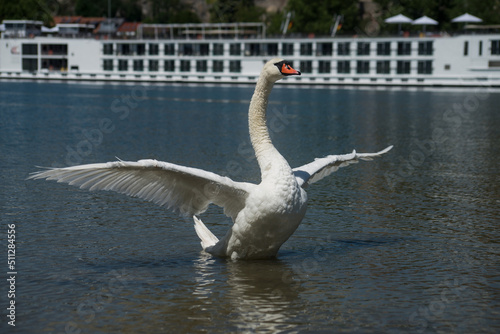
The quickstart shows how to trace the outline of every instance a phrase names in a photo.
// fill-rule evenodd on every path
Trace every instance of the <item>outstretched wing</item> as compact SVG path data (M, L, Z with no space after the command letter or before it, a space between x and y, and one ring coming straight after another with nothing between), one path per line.
M226 215L234 218L244 206L248 194L255 185L248 183L235 182L228 178L196 168L191 168L154 160L141 160L136 162L119 161L113 162L83 165L61 168L55 168L33 173L28 179L46 179L77 186L83 189L96 190L109 190L144 199L167 207L186 215L194 215L205 211L210 203L223 207Z
M310 163L294 169L293 172L300 186L304 188L313 183L318 181L336 171L341 167L347 166L351 164L359 162L359 160L371 160L375 157L378 157L392 149L392 145L385 149L376 153L356 153L355 149L351 154L337 155L330 155L326 157L317 159Z

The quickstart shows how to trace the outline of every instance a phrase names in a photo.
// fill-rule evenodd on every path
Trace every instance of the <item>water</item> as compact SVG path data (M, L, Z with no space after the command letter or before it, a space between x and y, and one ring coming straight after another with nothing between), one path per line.
M73 164L151 158L202 168L240 180L258 182L259 173L249 145L246 114L253 87L150 86L50 83L0 82L0 103L2 255L2 333L7 327L8 290L6 257L7 223L16 224L16 333L162 333L245 332L265 333L328 332L383 333L496 333L500 331L499 194L500 92L487 89L452 90L308 88L278 87L272 93L268 115L274 143L294 167L326 154L375 151L394 143L395 148L383 158L347 167L309 188L310 207L301 226L280 251L278 260L231 262L203 255L191 222L153 204L114 193L84 191L52 182L24 180L38 166L64 166ZM229 220L214 206L201 217L219 237L229 228Z

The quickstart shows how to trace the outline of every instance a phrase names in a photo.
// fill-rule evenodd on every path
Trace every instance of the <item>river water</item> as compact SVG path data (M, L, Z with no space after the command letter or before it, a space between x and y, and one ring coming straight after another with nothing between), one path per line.
M379 159L350 166L309 187L309 209L301 226L283 246L275 260L230 262L203 254L191 222L149 202L109 192L89 192L53 182L25 180L39 166L64 166L87 163L151 158L205 169L241 181L258 182L260 174L248 140L247 111L253 87L91 84L32 82L0 82L0 197L2 224L2 328L21 333L307 333L500 333L499 165L500 123L500 92L486 88L450 89L302 88L277 84L269 100L268 119L274 143L294 168L328 154L377 151L393 143L395 149ZM215 235L223 236L231 223L216 206L200 216ZM10 270L7 266L8 224L15 224L15 296L8 297ZM15 301L15 328L7 324L11 300Z

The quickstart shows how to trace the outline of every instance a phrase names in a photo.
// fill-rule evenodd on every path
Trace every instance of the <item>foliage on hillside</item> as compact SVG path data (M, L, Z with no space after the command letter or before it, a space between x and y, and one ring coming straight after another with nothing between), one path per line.
M265 22L268 27L268 32L272 34L282 31L282 25L288 12L293 16L287 30L291 33L301 33L323 35L329 35L334 24L334 14L344 15L339 34L365 33L368 27L376 27L375 33L394 32L397 27L383 23L384 18L401 13L414 19L426 15L441 23L436 29L449 31L461 29L461 26L450 22L452 18L467 12L481 18L485 24L500 24L500 0L469 1L465 0L372 0L379 6L375 13L365 13L363 4L356 0L289 0L282 12L269 12L263 8L256 6L254 0L206 0L211 22ZM108 17L108 0L1 0L0 5L0 20L9 19L42 20L45 25L52 26L52 16L61 15L79 15L89 17ZM178 0L110 0L110 16L121 17L131 22L177 23L200 22L200 19L188 1ZM404 28L415 30L420 28L409 25Z
M450 31L462 29L462 25L450 22L452 19L467 12L482 19L484 24L500 24L500 0L484 0L478 1L456 0L374 0L379 6L380 13L379 22L382 30L389 31L394 31L398 28L394 25L383 25L383 19L401 13L413 19L416 19L424 15L432 18L439 22L437 29L443 31ZM404 28L411 30L419 29L419 27L408 25Z

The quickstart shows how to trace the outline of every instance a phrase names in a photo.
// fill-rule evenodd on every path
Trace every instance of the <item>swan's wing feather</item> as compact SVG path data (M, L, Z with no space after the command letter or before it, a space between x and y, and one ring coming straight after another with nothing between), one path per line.
M185 215L194 215L205 211L210 203L223 207L226 215L234 218L243 207L249 192L256 185L233 181L229 178L199 169L181 166L175 164L153 160L142 160L135 162L119 161L113 162L83 165L61 168L54 168L33 173L28 179L46 179L77 186L83 189L96 190L110 190L151 201L160 205L166 206Z
M341 167L347 166L351 164L359 162L359 160L371 160L375 157L378 157L392 149L392 145L385 149L376 153L357 153L354 150L351 154L337 155L330 155L323 158L319 158L310 163L297 168L293 169L294 174L300 186L304 188L311 184L316 182L336 171Z

